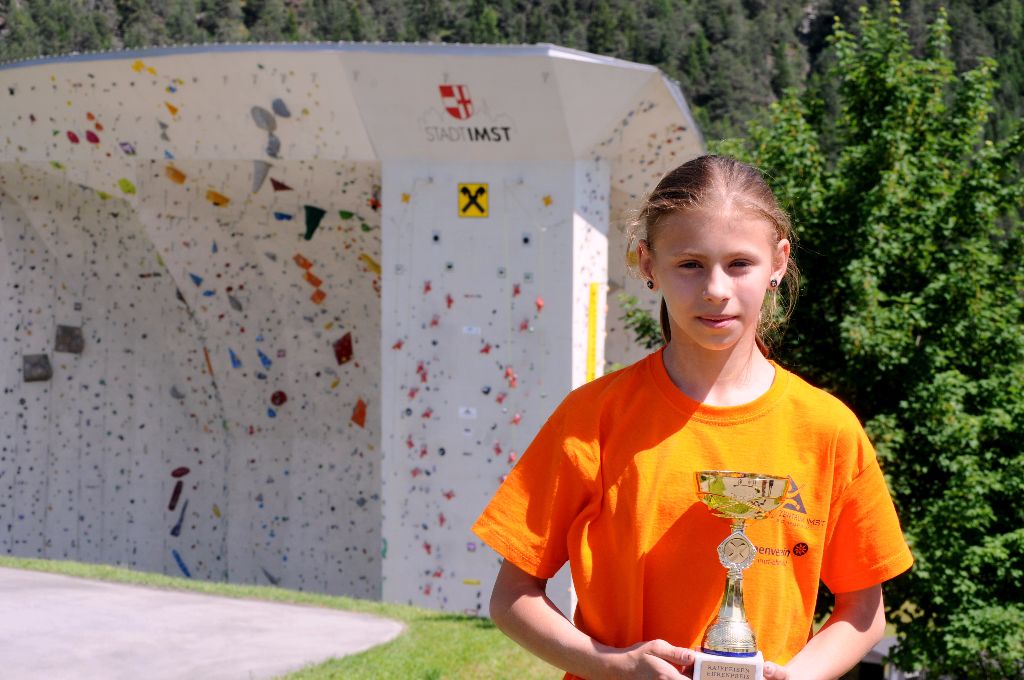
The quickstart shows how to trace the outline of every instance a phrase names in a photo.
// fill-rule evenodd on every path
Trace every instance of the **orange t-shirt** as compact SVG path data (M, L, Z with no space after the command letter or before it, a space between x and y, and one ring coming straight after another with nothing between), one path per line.
M568 559L578 599L575 626L600 642L620 648L657 638L698 650L705 630L718 614L727 573L717 558L717 546L730 532L729 521L716 517L697 499L694 472L709 469L725 469L790 477L794 497L767 519L747 522L746 534L757 547L757 559L744 573L745 610L765 659L786 664L808 641L820 579L834 592L853 591L886 581L908 569L913 562L871 444L854 414L837 399L778 366L770 389L751 403L727 407L708 406L690 399L670 382L659 350L637 363L574 390L553 413L477 521L472 530L503 557L536 578L551 578Z

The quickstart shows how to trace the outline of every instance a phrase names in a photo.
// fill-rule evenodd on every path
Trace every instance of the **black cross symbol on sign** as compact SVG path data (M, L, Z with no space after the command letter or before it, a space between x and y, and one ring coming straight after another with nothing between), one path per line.
M466 213L471 207L475 207L482 213L486 213L485 208L477 202L480 197L486 194L486 187L480 185L475 191L471 191L468 187L463 186L461 189L461 193L468 198L467 205L463 206L461 212Z

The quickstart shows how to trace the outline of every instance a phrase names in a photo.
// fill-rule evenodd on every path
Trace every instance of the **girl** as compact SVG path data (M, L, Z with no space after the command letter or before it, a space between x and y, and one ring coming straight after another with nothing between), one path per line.
M475 532L504 558L491 598L490 613L497 627L528 650L578 678L685 678L692 672L693 653L719 609L725 577L715 547L731 532L728 521L714 517L696 496L694 472L713 468L763 473L790 478L791 499L768 519L747 524L747 533L759 554L744 574L747 615L766 660L766 679L836 678L855 665L882 636L885 624L880 584L910 568L912 560L872 448L856 417L839 401L767 359L764 333L777 316L779 287L791 304L799 285L791 253L791 224L757 170L725 156L701 156L667 174L648 197L630 234L647 287L662 294L661 321L666 346L639 362L574 390L557 408L473 527ZM545 584L568 559L579 601L572 625L545 595ZM819 579L836 595L835 609L823 629L810 636Z

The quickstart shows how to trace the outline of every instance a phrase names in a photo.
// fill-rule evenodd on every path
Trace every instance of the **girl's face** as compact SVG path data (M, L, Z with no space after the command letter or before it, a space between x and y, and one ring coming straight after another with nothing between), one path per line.
M755 214L736 209L678 210L663 218L657 228L653 245L641 241L639 252L641 270L664 296L670 319L672 342L712 350L731 349L739 343L753 343L764 299L771 279L783 280L791 244L785 239L775 242L775 230L771 223Z

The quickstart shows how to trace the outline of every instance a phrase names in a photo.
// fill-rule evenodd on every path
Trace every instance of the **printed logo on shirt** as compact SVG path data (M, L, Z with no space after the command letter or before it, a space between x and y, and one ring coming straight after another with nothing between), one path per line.
M793 546L792 550L792 554L797 557L801 557L807 554L809 550L808 544L804 542L798 542Z
M789 501L782 508L787 509L803 514L807 514L807 512L799 492L799 487L794 479L790 475L789 480L791 485L789 490L792 495Z

